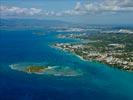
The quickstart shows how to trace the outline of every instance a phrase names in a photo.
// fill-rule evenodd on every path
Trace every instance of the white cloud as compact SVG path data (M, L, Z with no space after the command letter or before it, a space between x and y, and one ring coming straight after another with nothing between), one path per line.
M114 14L112 13L125 12L133 12L133 0L103 0L100 2L92 1L94 2L89 2L90 1L88 0L88 1L87 3L81 4L81 2L77 2L74 8L70 10L63 11L61 15L81 15L94 14L98 14L109 13Z
M99 2L100 1L93 1L89 2L90 1L88 0L88 2L81 3L82 2L77 2L73 8L74 9L70 9L56 12L54 11L50 11L42 9L34 8L24 8L18 7L12 6L14 7L2 6L1 4L0 9L0 15L3 16L40 16L38 15L43 16L72 16L79 15L96 14L111 13L124 12L133 12L133 0L103 0Z
M97 12L118 12L129 11L133 12L133 1L131 0L103 0L103 2L98 3L100 2L94 2L88 3L84 5L85 8L83 9L89 12L94 12L92 13Z
M13 6L12 7L6 6L2 6L1 4L0 9L0 15L5 17L6 16L28 16L26 17L35 16L62 16L65 11L61 12L57 12L45 10L44 9L32 8L24 8Z
M77 11L81 10L82 8L81 2L77 2L74 9Z
M11 7L5 6L0 6L0 14L3 15L7 15L5 16L12 15L23 15L28 16L39 15L42 11L42 9L32 8L27 8L13 7L15 6Z
M95 1L89 2L90 1L88 0L88 2L84 3L85 4L81 4L81 2L77 2L74 8L70 10L63 11L61 14L62 15L81 15L94 14L98 14L109 13L114 14L112 13L125 12L133 12L133 0L102 0L101 2Z

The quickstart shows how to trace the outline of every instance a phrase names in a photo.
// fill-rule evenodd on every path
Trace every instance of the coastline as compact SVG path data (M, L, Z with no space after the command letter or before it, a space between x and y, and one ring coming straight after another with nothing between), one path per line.
M100 62L96 60L88 60L83 58L83 57L72 52L71 53L73 54L81 60L83 61L96 63L103 64L111 67L112 68L117 69L115 68L129 72L133 72L132 70L126 70L122 68L121 68L118 66L116 66L102 62Z
M67 50L64 48L56 46L51 46L54 48L62 50L64 52L68 52L79 58L80 60L88 62L95 62L106 65L110 67L115 68L126 71L131 72L133 72L132 70L124 69L124 67L119 66L115 66L111 64L105 63L102 61L98 61L94 59L94 60L85 59L81 56L70 50Z

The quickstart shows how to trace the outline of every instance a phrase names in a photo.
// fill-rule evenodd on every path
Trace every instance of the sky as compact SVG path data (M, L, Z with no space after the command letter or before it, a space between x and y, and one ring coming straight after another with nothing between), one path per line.
M42 19L57 20L61 20L71 22L81 23L94 24L133 24L133 0L0 0L0 18L29 18Z

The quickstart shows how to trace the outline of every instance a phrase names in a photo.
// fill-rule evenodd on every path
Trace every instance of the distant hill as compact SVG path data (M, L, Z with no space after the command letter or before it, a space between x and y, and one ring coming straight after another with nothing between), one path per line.
M70 24L68 23L63 21L55 20L45 20L31 19L1 19L0 22L0 27L4 27L2 28L7 27L11 27L9 28L13 27L20 28L24 27L22 28L35 27L41 28L45 27L47 27L51 26L49 27L60 26L64 26Z

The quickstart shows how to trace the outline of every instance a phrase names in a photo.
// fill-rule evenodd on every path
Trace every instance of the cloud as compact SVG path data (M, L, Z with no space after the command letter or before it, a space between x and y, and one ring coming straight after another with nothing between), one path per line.
M125 12L123 11L127 12L125 11L129 12L133 12L133 1L131 0L102 0L104 1L99 3L99 2L86 3L84 6L84 10L85 10L91 13L92 11L93 13L100 12Z
M50 11L42 9L34 8L25 8L13 6L12 7L6 6L4 6L0 5L0 13L1 17L3 17L7 16L5 17L10 16L19 16L17 17L22 16L23 17L24 16L28 17L41 16L62 16L65 12L66 11L60 12Z
M73 8L74 9L68 9L61 11L49 11L44 9L32 8L25 8L13 6L12 7L6 6L2 6L1 4L0 9L0 15L3 16L29 16L27 17L34 16L42 16L40 17L49 16L57 16L55 17L64 16L74 16L83 15L96 14L111 13L111 14L114 13L132 12L133 12L133 0L107 0L97 1L93 1L89 2L90 1L88 0L88 2L84 2L80 3L82 2L77 2Z
M80 15L84 15L97 14L101 14L105 13L103 14L108 13L113 14L118 13L129 12L133 12L133 0L102 0L101 2L95 1L89 2L90 1L88 0L88 2L84 3L78 2L76 4L74 8L69 10L67 10L60 12L60 14L58 15L63 16L69 16Z
M80 3L82 2L77 2L75 6L74 5L73 9L70 9L62 11L57 13L58 14L61 16L68 16L81 15L85 15L86 13L85 9L84 9L82 4Z
M80 11L82 8L81 2L77 2L74 8L76 11Z
M64 11L64 14L69 15L83 15L98 14L108 13L112 14L117 13L129 12L133 12L133 0L102 0L101 2L95 1L89 2L89 0L88 1L88 2L81 4L81 2L77 2L74 8L75 9Z
M14 16L18 15L29 16L37 15L41 14L42 10L43 9L31 8L22 8L13 6L13 7L4 6L0 6L0 11L1 17L3 15L8 16L13 15L11 16L16 15Z

